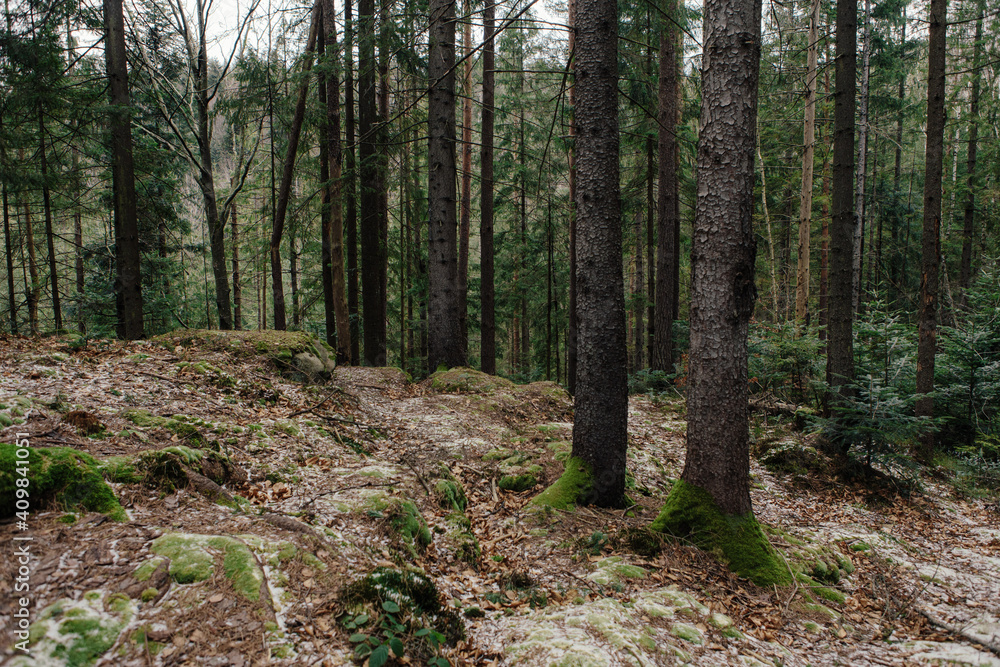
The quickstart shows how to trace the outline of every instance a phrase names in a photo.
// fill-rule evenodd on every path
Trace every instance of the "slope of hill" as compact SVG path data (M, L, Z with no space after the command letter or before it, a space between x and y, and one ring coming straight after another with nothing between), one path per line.
M417 385L396 369L340 368L331 372L324 346L303 334L181 332L173 336L134 344L93 342L77 350L62 340L0 340L1 538L10 551L29 543L29 591L18 588L18 559L0 559L0 619L11 631L2 646L12 665L260 665L425 664L618 665L854 665L955 664L1000 665L1000 511L988 501L957 498L949 486L930 480L907 498L839 484L813 476L775 474L753 462L755 510L797 577L794 587L765 591L733 575L709 555L645 530L684 464L684 404L633 398L630 409L630 496L635 504L627 512L584 508L548 512L527 506L532 496L557 477L570 448L572 405L562 388L546 382L520 386L464 368L440 373ZM17 515L18 442L30 448L30 515ZM800 433L763 431L760 436L800 450L808 444ZM17 651L19 619L28 613L30 656Z

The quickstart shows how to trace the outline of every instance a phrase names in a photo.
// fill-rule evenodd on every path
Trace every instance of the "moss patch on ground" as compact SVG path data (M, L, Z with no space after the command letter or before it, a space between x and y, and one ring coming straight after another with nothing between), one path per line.
M555 509L567 509L577 504L585 503L590 494L593 483L593 474L590 466L580 458L569 458L566 462L563 474L551 485L530 501L532 505L542 507L551 507Z
M55 506L66 511L79 508L104 514L117 521L126 521L127 517L113 492L104 480L99 463L88 454L69 448L19 448L11 444L0 444L0 518L12 517L17 509L18 479L25 479L17 472L24 469L23 462L27 461L28 491L31 509L39 509L48 506ZM28 453L26 458L18 457L19 449Z
M505 390L512 391L515 386L513 382L504 378L489 375L475 369L464 367L459 367L450 369L437 371L430 376L427 381L434 390L444 393L475 393L489 396L499 390Z
M92 664L113 646L119 635L136 613L136 605L121 593L106 597L104 591L90 591L79 600L63 599L51 604L39 613L37 619L31 626L29 636L31 656L20 656L12 660L9 665L19 667L31 665L58 664L73 667L85 667Z
M179 584L193 583L208 579L213 573L217 554L222 556L224 574L231 582L237 593L248 600L255 601L259 599L264 576L254 556L245 543L233 537L178 533L166 533L152 542L151 551L156 555L170 558L169 574Z
M661 512L650 527L654 531L689 539L702 549L715 552L726 561L732 570L761 586L786 585L792 583L788 567L781 556L771 546L759 524L753 516L730 516L724 515L708 492L679 479L673 486Z

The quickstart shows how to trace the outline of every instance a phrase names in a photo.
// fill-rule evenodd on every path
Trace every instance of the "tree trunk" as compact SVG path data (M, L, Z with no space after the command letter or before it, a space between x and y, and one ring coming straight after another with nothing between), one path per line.
M689 363L687 456L682 480L709 493L724 514L742 516L752 513L749 489L747 366L747 332L755 301L754 266L756 251L752 222L754 157L760 39L760 4L749 0L710 0L706 3L701 128L698 146L698 191L692 253L691 336Z
M27 200L23 200L25 227L25 233L22 237L22 245L28 245L28 269L30 280L25 288L29 319L29 331L32 336L38 336L40 332L39 325L38 305L40 298L40 287L38 274L36 250L30 205ZM119 323L123 320L119 311ZM121 296L118 300L120 312ZM22 153L22 162L24 157Z
M242 330L242 296L240 268L239 251L239 233L237 203L233 200L230 211L231 215L231 238L232 260L232 280L234 315L233 326L234 330ZM231 185L236 188L236 178L234 177Z
M494 145L494 45L494 20L495 6L488 1L484 9L484 46L482 58L483 78L481 181L480 242L481 254L481 371L492 375L496 373L496 350L493 229L494 221L494 167L493 163Z
M55 256L53 223L50 192L48 180L49 176L45 136L45 130L41 103L39 101L38 108L39 150L45 224L51 290L54 319L54 327L57 333L62 331L62 315L58 283L57 261Z
M867 170L867 143L869 132L869 115L868 111L871 46L872 37L870 7L870 0L864 0L864 18L865 22L860 96L858 113L859 117L857 156L855 175L855 198L854 209L855 223L853 233L854 251L853 249L852 294L854 313L860 313L862 287L863 246L864 231L866 224L866 200L865 193Z
M325 190L329 206L329 227L323 239L330 251L324 255L324 294L326 299L326 280L331 284L327 320L327 335L329 340L336 331L336 341L330 343L336 351L338 364L350 363L350 322L347 292L344 250L344 229L342 195L342 149L340 135L339 81L337 67L336 13L332 0L323 0L323 45L328 48L327 64L332 64L333 69L326 72L325 77L325 119L323 126L325 130L321 143L327 145L328 175ZM324 87L321 80L320 87Z
M219 322L219 329L232 330L232 317L231 298L225 254L224 231L224 220L220 219L214 181L212 150L212 124L209 117L209 96L207 43L204 0L197 0L199 43L195 76L197 84L196 104L197 118L197 138L200 164L197 180L202 193L209 236Z
M2 195L3 217L8 290L8 303L11 333L17 335L19 330L17 316L17 306L15 294L15 286L13 256L13 249L10 225L9 208L9 198L6 180L2 184Z
M959 274L959 292L957 308L964 311L967 306L967 292L970 285L972 272L972 245L974 232L976 197L976 169L978 142L978 124L981 81L982 76L980 66L983 36L984 0L979 1L973 55L973 75L970 97L969 126L967 162L967 188L964 217L961 260Z
M471 45L472 39L471 26L472 22L471 17L472 9L471 0L465 0L464 11L467 17L463 22L464 94L462 133L462 167L460 217L458 256L459 308L460 335L463 342L463 349L468 349L468 275L471 204L471 166L472 144L472 101L473 95Z
M837 0L834 111L834 137L832 185L829 260L829 310L826 380L830 389L827 405L828 410L833 407L838 397L849 395L854 378L853 339L853 320L855 311L853 304L854 229L855 225L853 194L856 87L856 42L857 4L855 0ZM839 451L846 451L842 442L837 444Z
M143 319L143 297L141 287L140 256L130 121L130 102L125 45L125 27L121 0L104 0L105 26L105 55L111 106L109 122L111 133L111 146L116 255L116 293L121 306L119 310L118 335L128 341L144 338ZM228 303L228 288L225 296Z
M569 141L568 170L568 185L570 206L569 217L569 268L567 346L567 391L572 396L576 396L578 342L577 283L577 213L576 190L576 155L577 151L576 138L576 86L577 62L575 58L577 29L576 18L576 0L568 0L568 48L570 56L571 81L567 93L567 99L570 115L568 131Z
M457 224L455 206L456 175L455 154L455 25L455 0L431 0L429 7L430 16L429 95L428 120L428 164L429 300L428 307L429 369L432 373L441 364L447 367L461 366L464 362L459 318L459 287L457 257Z
M360 335L357 240L357 189L355 113L354 75L353 68L354 38L351 0L344 0L345 24L345 103L346 115L345 128L347 147L346 154L345 195L347 203L346 220L347 270L347 280L350 350L349 363L355 364L360 363Z
M276 204L269 247L272 278L272 288L274 315L274 329L279 330L287 329L280 248L291 191L294 168L302 126L304 120L309 84L308 74L312 66L321 10L321 6L318 1L313 8L313 16L302 67L302 80L292 121L288 134L288 142ZM289 250L294 253L294 247Z
M796 319L800 327L809 325L808 301L810 288L810 245L815 137L816 89L818 54L818 29L820 0L812 0L809 29L804 120L804 132L802 166L802 183L800 199L796 296Z
M676 246L676 230L679 226L679 195L676 130L678 115L678 64L677 52L678 32L672 21L676 19L678 5L675 1L668 3L669 18L662 20L659 57L660 65L658 89L658 173L659 187L657 205L657 234L658 238L655 301L654 347L650 363L652 369L667 372L673 372L673 338L672 331L675 309L675 267L679 261L679 250Z
M947 0L931 0L929 22L927 133L921 271L921 283L918 320L919 336L916 381L916 392L922 395L915 404L915 415L929 418L933 416L933 399L930 395L934 388L935 353L937 329L938 273L939 266L943 157L943 142L945 118L945 88ZM919 440L914 453L921 461L928 462L934 447L934 433L928 428Z
M360 43L359 58L359 110L361 206L362 284L364 335L364 362L370 366L384 366L386 362L386 296L382 291L386 252L385 241L381 234L380 193L383 184L378 153L379 120L376 106L377 90L376 80L377 66L375 55L375 11L374 0L359 0Z
M577 269L578 348L575 414L571 458L567 463L567 470L581 462L592 471L592 486L585 501L604 507L620 507L624 501L627 439L627 418L626 345L619 165L619 134L617 110L617 10L615 0L578 0L575 14L576 114L577 136Z

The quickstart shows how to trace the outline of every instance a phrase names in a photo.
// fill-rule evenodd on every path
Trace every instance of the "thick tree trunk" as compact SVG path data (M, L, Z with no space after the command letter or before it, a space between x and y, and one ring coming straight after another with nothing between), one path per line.
M116 290L119 304L118 336L128 340L144 338L143 319L143 299L141 287L140 257L130 122L130 103L125 45L125 27L121 0L104 0L105 24L105 55L111 106L109 122L111 133L111 146L116 255ZM228 288L225 297L228 303Z
M279 331L287 328L280 249L291 191L294 169L305 111L308 93L309 81L308 74L312 66L315 47L321 16L321 6L318 1L313 8L312 23L304 55L305 59L302 66L302 79L291 125L288 134L288 142L276 204L269 247L272 278L272 288L274 315L274 328ZM294 248L290 248L290 252L294 252Z
M592 469L592 485L586 501L600 506L619 507L624 501L627 437L626 345L619 166L619 133L617 111L617 13L615 0L578 0L575 14L576 115L577 223L577 273L578 348L575 413L571 461L581 461Z
M429 6L430 28L428 134L428 207L429 263L428 275L429 295L428 312L429 368L432 373L440 365L451 367L463 365L465 356L460 332L458 267L457 262L457 225L455 205L456 179L455 148L455 0L433 0Z
M705 10L705 25L701 129L698 146L698 192L692 250L691 335L689 363L687 456L682 480L709 493L724 514L742 516L752 513L749 489L747 366L747 332L757 294L754 279L756 248L752 223L754 159L758 72L760 52L760 3L753 0L707 0Z
M377 111L377 64L375 56L375 11L374 0L360 0L359 5L360 43L359 58L359 110L362 272L362 285L364 336L364 363L370 366L384 366L386 362L386 294L382 291L385 282L382 278L386 268L386 240L381 234L380 195L383 179L378 151L380 121Z
M853 249L852 294L854 312L859 314L861 304L864 230L867 223L866 208L866 186L869 125L869 114L868 109L869 97L870 64L872 35L870 9L870 0L864 0L864 18L865 22L862 60L861 88L859 97L858 120L858 139L855 178L855 199L854 208L855 224L853 232L854 251Z
M657 234L658 238L655 301L654 346L650 363L652 369L668 372L673 371L673 323L675 312L674 296L676 292L674 283L676 274L675 268L679 261L676 229L680 226L676 128L678 115L678 102L677 31L672 21L676 15L677 3L672 1L669 5L670 18L662 20L659 57L660 65L658 92L658 171L659 187L657 205Z
M655 152L656 148L653 136L647 136L646 143L647 171L647 194L645 219L646 227L646 267L647 265L645 298L646 308L646 365L651 368L654 351L655 321L655 280L656 268L655 264L656 248L655 236L656 230L656 203L654 185L656 174Z
M809 25L804 124L803 155L802 160L802 183L800 197L796 298L796 319L800 326L809 324L808 302L810 287L810 246L814 160L815 140L816 86L818 55L818 29L820 0L812 0Z
M495 292L494 287L494 240L493 236L494 214L494 164L494 59L494 20L495 6L487 1L484 11L484 46L482 58L483 78L481 181L480 243L481 253L481 368L484 373L496 374Z
M972 248L975 223L976 189L976 170L978 143L978 128L980 93L982 75L980 65L983 37L984 0L979 1L973 54L973 75L970 97L969 124L967 161L967 189L964 214L961 260L959 274L959 293L957 306L960 311L967 307L967 292L970 285L972 272Z
M853 305L854 230L855 224L853 195L856 87L856 42L857 4L855 0L837 0L834 112L833 188L831 200L832 216L830 225L828 337L826 378L831 393L827 401L827 410L833 408L838 396L847 395L854 378L853 337L853 320L855 311ZM838 443L839 450L844 443Z
M567 93L567 99L570 116L568 129L569 143L568 168L568 183L570 207L569 234L569 266L567 348L567 392L572 396L576 395L578 347L577 276L577 213L576 190L576 156L577 152L575 115L576 111L576 88L577 62L575 57L577 28L576 21L576 8L577 0L568 0L568 45L570 56L571 81Z
M464 11L467 17L463 22L463 46L464 68L463 87L464 93L462 135L462 166L458 258L459 304L460 335L463 342L463 349L468 349L468 277L470 222L471 210L472 102L473 95L471 45L472 39L471 27L472 23L471 15L472 11L471 0L465 0Z
M345 185L346 210L347 280L350 350L349 363L360 364L360 336L357 239L357 188L355 113L354 74L353 54L354 50L354 40L352 6L351 0L344 1L345 26L345 108L346 112L345 131L347 143Z
M25 288L29 320L29 330L32 336L38 336L40 332L38 308L40 297L40 287L37 264L37 256L30 204L27 200L23 200L25 227L25 232L22 236L22 247L27 244L28 252L28 269L30 280ZM122 322L121 306L121 298L119 294L118 300L119 322Z
M947 0L931 0L929 22L928 91L924 202L922 241L921 282L918 318L919 336L916 381L916 392L922 395L915 404L915 414L919 417L933 417L933 399L930 395L934 388L935 353L937 328L938 275L940 256L940 238L944 132L945 116L945 84ZM929 461L934 445L933 431L927 429L916 447L915 454L923 461Z

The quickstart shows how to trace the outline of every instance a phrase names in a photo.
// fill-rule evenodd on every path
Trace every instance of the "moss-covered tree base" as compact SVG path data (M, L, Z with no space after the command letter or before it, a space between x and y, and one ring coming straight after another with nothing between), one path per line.
M551 507L555 509L567 509L577 504L582 504L586 503L591 494L593 483L593 473L591 467L580 458L574 457L566 461L563 474L551 485L533 499L530 504L541 507Z
M781 556L770 544L760 526L752 514L741 516L725 515L708 492L680 479L672 489L659 515L650 526L652 530L688 539L700 548L713 552L726 561L732 570L761 586L787 585L792 583L788 567Z

